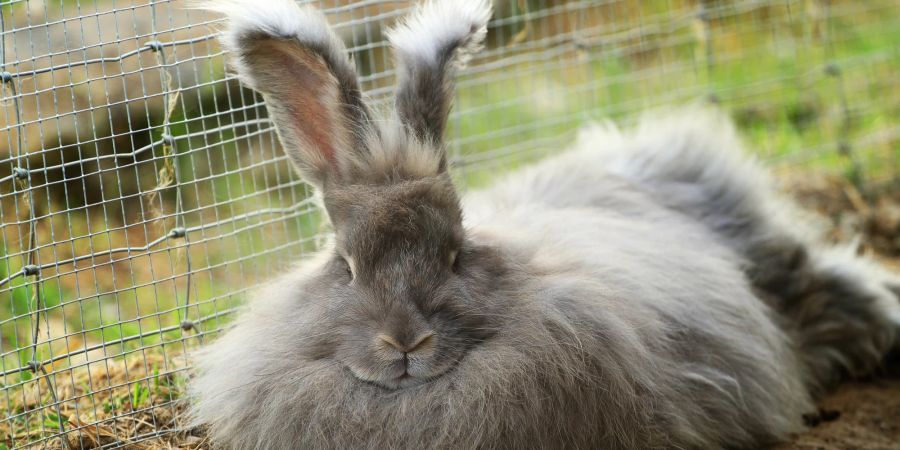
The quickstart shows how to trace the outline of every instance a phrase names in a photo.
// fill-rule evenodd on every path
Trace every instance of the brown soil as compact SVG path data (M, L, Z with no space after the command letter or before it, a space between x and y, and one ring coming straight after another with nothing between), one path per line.
M900 450L900 372L893 375L871 380L845 383L820 402L820 415L807 423L811 426L790 444L778 446L775 450Z

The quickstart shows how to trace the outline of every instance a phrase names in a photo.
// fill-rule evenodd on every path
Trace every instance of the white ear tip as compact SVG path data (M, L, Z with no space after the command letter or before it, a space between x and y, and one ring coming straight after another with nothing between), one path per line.
M428 0L417 6L413 12L396 26L387 32L387 38L395 49L403 57L429 63L435 62L441 51L449 46L458 45L460 50L459 55L463 63L468 54L478 50L486 34L486 28L492 14L492 3L488 0Z
M317 44L335 41L341 43L335 38L324 15L316 9L301 6L294 0L266 0L262 2L258 0L210 0L199 3L201 7L225 15L228 21L227 28L223 41L232 50L240 50L240 38L247 33L261 33L274 36L295 39L303 43Z

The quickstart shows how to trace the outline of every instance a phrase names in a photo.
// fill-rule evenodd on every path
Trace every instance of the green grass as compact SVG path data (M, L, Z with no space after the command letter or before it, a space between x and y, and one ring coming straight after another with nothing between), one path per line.
M525 154L529 154L528 141L554 135L568 136L588 118L627 121L640 111L662 105L678 104L715 96L722 107L733 115L749 147L777 165L792 158L791 168L842 174L858 179L860 184L896 176L900 154L896 135L874 140L881 133L895 133L900 106L896 75L900 69L900 8L888 1L874 1L850 15L850 3L836 3L833 20L816 22L804 19L798 12L773 6L765 19L750 14L712 23L710 30L713 59L706 58L705 42L697 38L696 21L656 39L649 38L636 49L597 48L561 57L561 63L529 72L527 63L490 76L508 78L461 93L459 104L465 109L478 109L477 113L463 116L454 123L458 136L479 137L462 151L466 156L503 148L517 141ZM561 106L542 109L528 103L543 91ZM646 17L663 10L673 2L642 2ZM492 137L492 132L517 125L524 130L508 136ZM486 175L466 174L479 185L490 180L493 171L491 167ZM815 35L812 26L830 27L831 37ZM850 154L841 154L840 147L848 148Z

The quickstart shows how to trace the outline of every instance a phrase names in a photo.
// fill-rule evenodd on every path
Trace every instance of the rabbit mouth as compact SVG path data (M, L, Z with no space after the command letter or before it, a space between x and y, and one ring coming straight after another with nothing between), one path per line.
M458 363L454 363L436 372L426 376L418 375L414 375L405 370L400 375L392 377L368 377L348 366L348 370L352 376L361 382L379 387L385 390L392 391L396 391L426 385L434 381L446 376L455 369Z

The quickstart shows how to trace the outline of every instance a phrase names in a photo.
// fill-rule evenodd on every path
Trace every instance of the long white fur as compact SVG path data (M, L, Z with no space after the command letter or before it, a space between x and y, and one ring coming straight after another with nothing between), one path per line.
M431 65L437 64L440 50L458 41L463 43L457 51L454 62L459 67L464 66L472 55L480 49L487 32L487 25L492 13L491 3L487 0L429 0L416 7L415 11L399 24L387 32L387 38L395 49L401 61L425 63Z
M198 7L223 14L227 17L229 25L228 32L223 35L222 41L227 50L234 54L239 54L241 37L249 33L260 33L297 40L303 44L326 50L336 60L347 59L347 51L343 41L334 33L322 12L310 7L301 7L295 0L206 0L198 3ZM239 58L235 60L238 73L244 73L240 66L242 62ZM254 87L252 79L242 79L248 84Z

